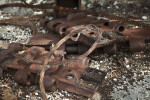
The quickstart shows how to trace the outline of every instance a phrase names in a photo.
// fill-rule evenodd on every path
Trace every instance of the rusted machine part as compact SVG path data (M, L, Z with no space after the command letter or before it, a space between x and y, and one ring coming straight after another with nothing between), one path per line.
M130 51L133 52L137 52L141 51L145 49L145 39L137 38L131 38L129 39Z
M56 89L56 87L60 89L65 90L69 92L71 92L88 97L92 97L93 95L96 91L98 89L99 83L95 82L91 82L91 81L85 79L81 79L81 76L82 74L89 65L89 58L85 57L82 59L77 59L77 61L75 62L71 62L66 65L55 66L51 66L51 67L48 71L47 69L45 75L47 75L51 78L48 80L47 80L45 76L45 79L47 82L44 83L46 87L49 82L49 87L52 88L52 91ZM24 69L18 71L15 76L16 80L17 81L21 84L25 84L27 85L32 83L32 76L30 72L34 72L31 70L31 66L23 65L18 64L18 61L17 64L21 66L24 66ZM32 59L42 61L40 60L46 59L42 57L47 57L47 53L42 47L38 47L42 49L43 50L36 50L36 52L33 51L32 50L33 48L28 49L25 53L21 54L23 55L21 56L26 58L26 55L31 54L30 56L27 56L27 58L31 58ZM50 61L50 62L61 61L63 58L64 53L60 52L56 50L55 49L54 55L51 56ZM32 57L37 55L36 54L38 53L40 53L39 57L34 57L36 58ZM36 69L37 67L40 72L41 67L37 66ZM22 75L20 76L18 76L19 74L20 72ZM50 90L48 87L45 89ZM25 73L25 77L24 75L23 77L23 73ZM33 55L32 56L32 51L33 53ZM10 65L14 66L11 64L10 64ZM38 71L37 73L39 74ZM24 79L23 81L21 80ZM26 69L26 73L25 71ZM92 79L91 77L90 79ZM39 52L40 51L42 52Z
M104 79L104 78L106 74L106 72L92 68L88 67L82 74L81 78L89 81L93 81L98 83L101 84L103 79Z
M77 43L79 44L75 45L66 46L65 50L67 53L71 53L82 54L86 52L86 50L87 52L90 47L87 47L89 46L82 44L84 43Z
M32 45L30 46L38 45L36 46L47 45L51 45L53 42L55 44L56 43L60 40L60 36L56 34L50 33L48 34L37 34L33 37L32 37L28 43L25 45L29 46Z
M108 26L99 26L102 33L103 32L108 31L112 31L112 29L107 27Z
M92 97L94 93L95 93L98 88L98 83L94 81L94 82L89 81L92 80L93 77L92 76L90 80L86 80L85 78L85 80L81 79L82 73L86 71L84 70L87 69L89 62L89 58L85 58L81 60L78 59L77 62L71 62L66 66L60 67L60 69L59 69L55 72L52 73L54 74L49 74L49 78L50 76L52 80L50 80L50 85L49 87L56 87L60 89L65 90L69 92L75 93L80 95L88 97ZM105 77L98 77L102 79L99 80L101 80ZM45 88L48 90L50 90L50 88ZM56 82L53 81L57 80L56 81ZM51 85L52 82L53 85ZM55 82L55 86L54 85ZM53 80L54 79L56 80Z
M63 19L54 19L56 20L52 20L48 22L45 26L51 31L55 32L55 29L58 25L66 23L67 21Z
M81 0L55 0L57 6L65 7L72 8L76 8L80 9L81 4ZM64 12L60 11L57 9L55 9L54 12L55 16L54 14L55 17L60 18L68 16L68 14L72 13L70 12Z
M24 65L22 65L18 64L18 60L20 59L12 59L14 60L9 60L5 61L5 64L4 64L7 68L18 69L24 69Z
M128 26L118 22L109 22L105 25L100 24L97 26L99 26L102 32L109 31L123 32L125 31L125 30Z
M30 71L34 71L32 70L34 69L31 70L30 67L30 65L33 63L29 63L24 60L28 60L39 59L43 57L42 55L44 55L48 53L49 52L45 51L45 49L41 47L33 46L32 47L28 49L23 53L21 54L17 57L16 57L11 61L8 62L10 63L5 64L6 66L7 67L15 69L22 69L26 68L30 69Z
M28 70L24 69L22 69L18 70L15 74L14 79L17 83L26 85L30 85L31 83L30 82L30 78L29 80L30 76L30 72Z
M56 2L57 7L58 6L71 8L75 8L75 7L79 9L81 5L81 0L55 0Z
M103 47L103 49L104 53L111 54L112 54L116 53L118 49L118 45L116 44L112 45L111 45Z
M14 80L18 83L24 85L37 84L38 84L39 80L39 76L36 74L29 71L31 70L25 69L21 69L17 70L17 71L14 76Z
M93 24L97 26L99 25L102 26L108 26L109 25L109 21L104 19L99 19L101 20L95 20L90 24Z
M114 22L109 22L108 24L108 28L109 28L118 32L122 32L127 28L125 27L129 27L128 26L122 23L117 21L112 21Z
M13 55L14 54L18 52L19 51L23 50L23 45L19 43L11 43L8 47L8 49L0 51L0 62L1 62L9 58L10 56L10 59Z
M69 38L66 42L67 47L69 45L77 45L79 43L77 41L73 41L70 39Z
M23 65L29 64L23 60L21 59L28 59L33 60L37 57L39 57L39 55L43 52L38 48L34 48L32 49L31 50L31 51L25 54L24 54L23 58L19 59L18 62L20 64L25 64Z
M80 20L75 21L71 21L64 24L61 24L57 26L55 31L59 34L61 34L62 35L63 33L64 35L67 29L68 28L74 26L81 25L85 25L90 23L94 20L96 19L92 17L88 17L88 18Z
M143 27L143 28L129 29L125 29L123 33L122 31L122 33L130 37L134 38L138 38L149 39L150 37L150 33L149 35L150 29L150 27Z
M56 79L49 76L50 75L45 75L47 76L44 76L44 86L47 91L53 91L53 92L57 90L56 81Z
M43 59L45 59L47 57L48 51L44 51L46 50L42 47L32 46L34 47L32 47L27 50L22 54L21 53L20 57L18 57L14 58L11 62L10 60L9 63L5 64L6 66L7 67L15 69L23 69L27 68L30 72L37 73L39 74L42 67L40 64L28 63L28 60L34 60L43 61ZM53 57L52 55L49 61L51 62L56 61L61 61L63 59L64 55L64 53L60 50L56 50L54 53ZM58 66L56 65L54 65L49 72L57 70Z
M90 30L83 33L83 34L88 37L91 38L93 37L94 39L97 35L97 31L93 30Z
M49 21L49 19L47 18L42 19L40 21L40 25L45 28L46 28Z
M121 32L124 34L128 36L129 36L130 49L132 52L135 51L139 51L144 50L145 45L145 41L146 39L150 39L150 33L149 35L150 29L150 27L142 27L144 28L130 29L125 29L124 32Z
M74 14L69 14L66 19L68 21L73 21L81 19L83 19L87 18L87 15L84 13L72 13Z
M93 39L88 37L83 34L80 34L77 38L76 35L72 38L74 41L77 41L82 43L88 46L90 46L96 41Z

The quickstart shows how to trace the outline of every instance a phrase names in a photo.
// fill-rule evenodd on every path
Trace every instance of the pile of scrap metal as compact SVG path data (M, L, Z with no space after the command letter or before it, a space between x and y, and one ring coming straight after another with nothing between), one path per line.
M136 51L143 50L144 46L144 42L149 36L148 31L149 33L150 28L148 27L136 29L129 29L128 25L121 23L117 21L110 22L107 20L102 19L98 20L97 18L92 16L88 16L83 13L78 13L69 15L64 19L57 19L51 20L45 19L41 20L41 25L51 31L49 34L37 34L31 38L31 40L25 45L20 44L18 43L14 43L10 44L7 50L0 50L0 66L1 70L9 68L15 69L17 70L14 76L14 80L20 84L28 85L33 84L39 84L39 77L45 59L48 58L47 68L44 75L44 86L46 90L51 91L55 91L56 89L60 89L64 90L84 96L88 97L92 97L93 95L100 85L106 74L107 73L100 70L89 68L90 60L91 59L87 56L97 48L102 48L105 52L109 53L113 53L117 52L118 48L121 47L123 42L129 42L131 52L132 51ZM76 59L69 61L65 64L62 62L66 59L65 55L69 53L75 53L79 55ZM49 54L48 50L53 53L49 58ZM107 33L106 31L115 31L111 33ZM54 47L51 46L54 45Z

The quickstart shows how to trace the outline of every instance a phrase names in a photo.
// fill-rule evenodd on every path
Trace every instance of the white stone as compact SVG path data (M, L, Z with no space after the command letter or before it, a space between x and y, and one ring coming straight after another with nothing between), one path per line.
M119 7L117 6L114 7L117 9L119 9Z
M27 95L25 96L28 98L31 96Z
M35 94L36 95L38 95L37 91Z
M117 5L119 3L116 1L115 0L114 5Z
M126 65L126 68L130 68L130 65Z
M102 98L101 93L100 95L97 91L93 96L94 97L87 99L90 100L101 100L101 96Z
M117 78L112 79L116 82L117 80Z
M41 14L43 14L43 12L41 11L37 12L34 12L34 15Z
M100 61L100 63L103 63L103 61Z
M32 0L26 0L26 4L27 2L28 4L32 2Z
M139 26L135 26L135 28L139 28Z
M142 16L142 19L146 20L148 17L146 16Z

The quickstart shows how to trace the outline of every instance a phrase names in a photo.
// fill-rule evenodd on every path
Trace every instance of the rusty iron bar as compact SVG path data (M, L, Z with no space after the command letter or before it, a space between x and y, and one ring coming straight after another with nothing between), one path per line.
M59 35L64 35L67 29L68 28L73 26L82 25L90 24L91 22L92 21L96 19L92 17L88 17L86 18L81 20L81 19L74 21L67 22L63 24L58 25L55 29L56 33L61 34Z
M108 14L99 12L92 12L85 10L81 10L69 8L62 7L56 6L52 6L49 4L32 5L30 4L16 3L12 3L14 4L8 4L0 5L0 9L8 7L22 7L31 8L46 9L51 9L67 12L78 13L82 12L89 15L89 14L95 16L99 16L108 18L112 20L116 20L130 24L131 24L143 27L148 26L150 25L148 24L135 21L134 20L134 19L129 18L125 18L118 16Z

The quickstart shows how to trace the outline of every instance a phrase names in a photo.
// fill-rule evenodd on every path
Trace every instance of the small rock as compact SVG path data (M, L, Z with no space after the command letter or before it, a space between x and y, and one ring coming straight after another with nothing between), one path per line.
M27 2L28 4L32 2L32 0L26 0L26 4Z
M38 95L37 91L35 94L36 95Z
M43 14L43 12L41 11L37 12L34 12L34 15L41 14Z
M26 94L26 98L29 98L31 96L27 95Z
M101 95L97 92L92 96L94 97L87 99L90 100L101 100Z
M146 20L148 17L146 16L142 16L142 19Z
M131 65L126 65L126 69L127 67L129 70L130 66Z
M117 79L116 78L113 79L116 83Z

